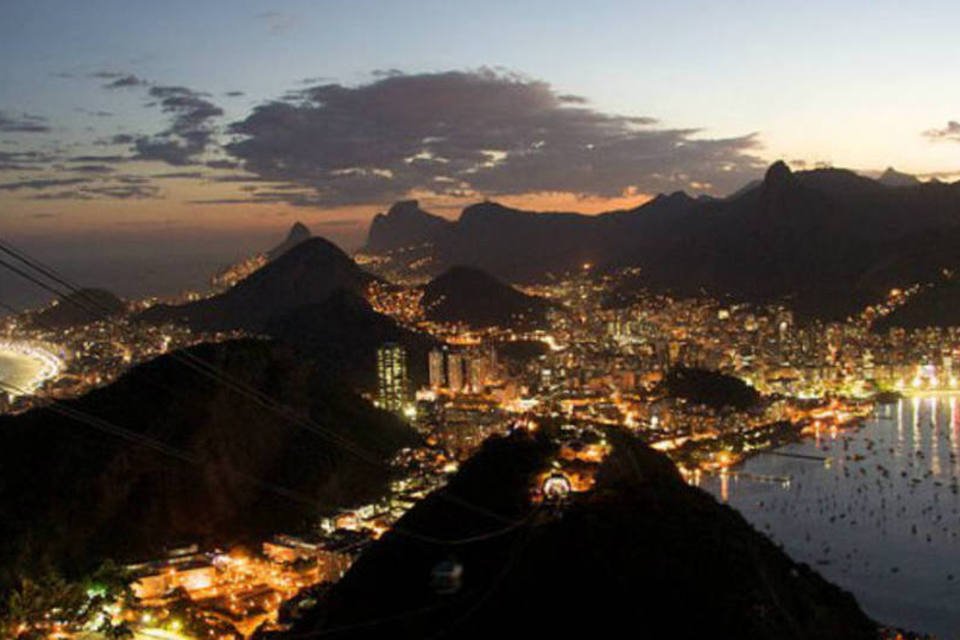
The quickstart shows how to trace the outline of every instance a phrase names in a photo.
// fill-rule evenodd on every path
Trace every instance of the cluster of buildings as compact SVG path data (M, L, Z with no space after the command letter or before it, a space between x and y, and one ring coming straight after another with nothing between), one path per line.
M10 412L21 412L54 399L65 399L79 396L93 389L110 383L136 364L150 360L166 353L201 343L216 342L242 337L242 331L208 333L195 332L184 326L173 324L158 326L135 322L125 318L115 318L93 322L86 325L54 330L31 324L28 317L9 316L0 320L0 352L7 344L12 349L30 347L33 355L44 360L44 366L54 372L44 378L42 386L38 387L33 395L19 395L14 398L0 398L0 409Z
M133 579L131 586L134 598L120 614L145 635L150 635L150 630L184 632L193 636L231 640L248 637L259 628L269 629L281 627L281 606L318 585L338 580L350 565L359 547L354 537L311 539L279 535L264 543L257 554L237 549L230 552L200 552L196 546L175 550L160 560L126 567Z
M753 451L775 446L806 431L839 428L864 416L876 392L960 391L960 329L874 332L873 323L903 302L915 289L891 292L887 300L844 322L800 324L784 306L731 304L707 298L674 299L666 295L632 294L629 303L607 304L632 273L598 276L587 266L566 280L524 290L554 301L547 330L520 331L509 327L471 328L425 322L419 310L419 289L372 285L371 304L404 325L431 334L441 345L425 354L426 384L416 390L409 352L399 343L385 343L376 352L376 405L409 421L424 435L428 446L402 451L396 462L398 473L387 496L319 521L311 534L273 537L254 553L201 553L194 548L134 568L136 603L121 613L142 629L187 630L195 637L247 637L257 628L280 628L315 597L321 586L338 579L365 544L386 532L402 514L439 485L490 436L542 420L561 425L556 459L533 480L532 500L550 501L591 489L597 469L610 451L603 427L621 425L673 458L688 477L723 471ZM199 335L182 328L140 326L122 320L92 324L57 334L57 344L69 356L56 382L45 389L50 396L73 395L109 381L135 363L198 342L235 337L230 335ZM762 400L748 407L713 406L670 394L664 383L672 371L680 367L709 369L739 378L763 393ZM49 340L55 336L30 328L30 339ZM5 334L25 335L8 318Z
M479 393L486 389L496 378L498 373L498 365L496 349L491 345L484 349L476 348L465 350L452 350L447 347L433 349L428 356L429 387L435 391L445 390L454 393L468 391Z
M844 322L800 324L785 306L732 304L708 298L675 299L656 294L634 294L628 304L606 305L624 278L635 277L632 273L598 276L588 266L568 279L525 290L559 303L550 313L549 330L526 333L496 327L478 331L456 326L439 327L433 334L445 343L427 355L428 385L416 393L410 412L418 427L461 456L468 455L486 436L506 429L519 414L559 417L579 425L625 425L654 445L703 468L735 462L743 453L776 445L803 427L810 411L845 397L848 411L831 422L843 425L880 391L957 390L955 363L960 363L960 331L946 330L874 332L873 323L904 302L913 290L891 292L887 300ZM741 379L761 392L764 398L749 410L707 406L668 395L663 384L670 371L679 367L711 369ZM540 346L525 357L504 358L504 346L525 342ZM381 374L381 405L399 406L388 399L390 375ZM410 381L405 380L403 402L410 403Z

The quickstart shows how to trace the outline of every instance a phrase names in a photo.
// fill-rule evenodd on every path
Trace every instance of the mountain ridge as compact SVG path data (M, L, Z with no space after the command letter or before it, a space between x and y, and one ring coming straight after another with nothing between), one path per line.
M210 546L241 542L300 526L315 514L381 495L390 479L387 462L397 448L415 443L419 437L394 417L376 409L326 372L274 343L249 339L191 347L186 353L167 355L135 367L112 384L54 408L40 408L15 416L0 416L0 465L6 470L0 488L0 509L6 514L0 523L0 586L43 567L45 560L68 573L85 571L105 558L128 561L154 556L170 545L195 542ZM376 467L241 393L206 376L181 358L188 354L265 395L288 411L318 422L384 463ZM135 443L73 420L79 414L126 430ZM316 501L306 513L301 503L276 494L269 488L278 486ZM161 448L143 445L147 440L161 444Z
M319 236L314 236L301 242L248 276L226 291L210 298L177 306L157 305L140 314L139 319L149 323L182 322L200 330L244 329L254 331L262 331L269 321L302 305L321 302L334 291L343 288L359 292L377 278L363 270L335 244Z
M430 637L439 632L456 639L487 638L508 626L516 637L602 638L632 627L642 637L700 638L711 637L871 640L877 637L877 627L860 609L852 595L826 581L810 567L796 563L731 509L683 481L669 460L619 430L606 434L614 449L597 472L595 486L586 495L572 495L562 506L536 508L530 504L530 488L556 451L544 436L519 432L488 440L443 489L421 501L399 520L398 526L433 540L463 541L452 545L428 544L391 531L365 552L315 609L294 623L290 639L337 630L344 638ZM463 574L458 589L438 592L430 583L431 570L443 563L460 565ZM480 506L483 511L462 508L463 503ZM691 601L696 603L697 615L690 615Z
M603 269L640 267L644 287L677 295L707 295L754 303L780 302L793 306L801 318L842 319L881 299L889 289L933 280L942 269L960 267L952 247L960 243L960 183L925 182L910 186L892 186L845 169L829 168L795 171L779 160L768 168L764 179L725 198L695 199L682 192L659 196L633 209L589 215L575 213L526 211L487 201L470 205L435 238L428 254L411 255L434 275L454 265L474 266L508 282L544 282L571 272L587 261Z

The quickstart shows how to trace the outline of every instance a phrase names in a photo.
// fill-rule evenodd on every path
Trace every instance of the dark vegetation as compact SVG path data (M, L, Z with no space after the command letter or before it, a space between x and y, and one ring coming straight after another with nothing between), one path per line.
M385 342L397 342L406 348L408 360L408 374L415 385L422 385L428 382L427 354L437 343L430 336L405 329L388 316L375 312L364 298L350 291L339 290L322 302L299 307L288 314L271 322L266 329L269 334L297 349L303 356L321 365L332 375L337 375L357 387L370 390L376 387L375 352Z
M492 326L524 328L543 327L546 322L546 313L550 305L545 299L525 294L478 269L456 265L438 276L425 286L421 304L427 319L441 322L462 323L479 328Z
M111 292L102 289L86 288L60 297L57 304L35 313L30 319L30 324L39 328L49 330L64 329L88 324L97 320L115 317L123 314L126 310L126 304Z
M664 392L669 396L686 400L689 404L704 405L717 410L728 408L744 411L757 405L760 400L760 394L752 387L739 378L704 369L678 367L670 370L662 383Z
M960 284L953 278L939 280L931 286L923 289L908 299L904 305L895 309L891 314L878 320L873 327L875 331L884 331L897 327L910 330L941 326L960 326Z
M208 545L250 541L278 531L295 530L319 514L382 494L390 477L385 463L398 448L415 443L418 436L393 416L374 408L322 368L307 364L287 350L266 342L247 340L195 347L189 353L275 400L283 408L279 414L224 384L209 379L171 355L136 367L114 383L61 406L119 426L164 447L164 451L93 428L47 407L16 416L0 416L0 540L0 588L9 588L18 575L28 575L48 565L73 577L88 571L106 556L121 561L157 556L167 547L196 542ZM323 436L296 425L307 420L366 453L363 459Z
M574 500L561 512L530 507L527 497L532 477L546 466L552 447L547 439L518 434L488 442L443 491L449 498L433 495L413 508L399 523L407 531L451 542L446 544L390 532L361 557L316 610L296 624L289 637L331 633L348 638L416 637L487 638L509 633L511 637L587 638L613 636L629 629L650 638L841 639L876 638L876 627L862 612L851 595L828 583L809 567L794 562L732 509L684 483L670 462L624 433L612 432L614 451L600 470L595 491ZM462 587L453 594L439 594L431 585L431 570L443 561L455 561L463 567ZM463 499L483 509L460 506Z

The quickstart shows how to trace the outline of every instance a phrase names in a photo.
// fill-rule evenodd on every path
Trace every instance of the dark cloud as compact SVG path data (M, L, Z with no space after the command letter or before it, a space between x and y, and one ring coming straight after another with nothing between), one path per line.
M151 182L150 178L144 176L128 174L114 174L112 166L86 165L67 167L56 165L54 169L64 172L77 172L85 174L81 177L37 177L4 183L0 183L0 191L20 192L39 192L24 196L32 200L72 200L113 199L137 199L162 197L162 190Z
M206 95L184 87L174 86L155 86L150 88L149 95L156 100L162 111L172 117L172 122L168 128L153 136L139 136L132 140L132 149L137 159L162 161L175 166L181 166L194 163L212 142L215 130L210 121L224 114L222 109L206 99Z
M221 160L211 160L206 162L205 165L208 167L216 169L235 169L239 167L239 163L235 161L229 160L219 159Z
M113 80L103 85L104 88L109 89L115 89L145 86L149 84L147 81L133 74L128 74L117 77Z
M40 200L44 201L53 200L91 200L96 199L91 195L86 193L81 190L69 189L40 193L29 197L28 200Z
M34 150L32 151L0 151L0 171L35 171L41 166L51 161L53 157L46 153Z
M923 135L933 140L944 141L951 141L960 142L960 122L956 121L949 121L945 127L940 129L932 129L925 131Z
M95 174L106 174L115 172L116 168L103 164L82 164L80 165L72 166L65 168L66 171L78 173Z
M59 187L89 183L92 180L88 178L38 178L6 183L0 183L0 191L35 190L41 190L53 187Z
M188 204L203 205L231 205L242 204L261 203L262 201L251 198L213 198L209 199L196 199L187 201Z
M86 182L75 187L66 189L46 190L28 197L32 200L77 200L118 199L122 200L135 199L153 199L162 197L162 189L150 184L130 184L121 182L101 183ZM55 186L51 184L47 187Z
M0 111L0 132L21 133L45 133L51 130L45 117L23 113L18 115Z
M352 87L329 83L294 91L285 99L261 105L247 118L229 128L238 138L225 149L243 163L243 168L260 179L297 188L294 192L257 192L257 197L306 205L378 203L421 189L441 194L503 195L545 191L577 192L585 195L616 196L630 191L655 192L679 190L730 192L762 170L763 162L752 154L758 145L753 135L722 139L702 138L698 129L671 129L658 127L654 118L609 114L586 107L583 97L557 94L549 84L504 71L485 70L408 75L392 70L377 72L373 83Z
M83 192L92 196L99 196L114 199L151 199L160 197L161 191L157 186L149 185L127 184L129 185L110 185L106 186L85 188Z
M202 171L178 171L176 172L167 172L153 175L152 178L165 179L201 179L205 177Z
M66 158L66 160L70 162L87 163L116 163L125 162L131 160L132 158L128 156L116 155L82 155Z

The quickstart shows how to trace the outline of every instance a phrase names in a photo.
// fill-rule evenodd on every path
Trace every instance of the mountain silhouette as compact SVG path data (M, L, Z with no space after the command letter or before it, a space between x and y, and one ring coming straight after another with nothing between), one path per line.
M659 196L636 208L597 215L522 211L491 202L470 205L433 240L429 263L436 274L453 265L470 265L512 282L543 281L572 271L589 261L601 268L641 267L638 286L679 295L709 295L747 302L787 302L802 318L842 319L883 298L890 288L935 280L944 268L956 269L960 260L954 248L960 243L960 183L928 182L900 188L874 180L843 169L827 168L794 172L782 161L770 166L764 178L726 198L693 199L681 192Z
M150 323L183 322L196 329L209 330L245 329L260 332L272 319L280 317L302 305L321 302L338 289L361 291L376 278L359 268L355 262L334 244L320 237L313 237L301 242L223 293L206 299L178 306L158 305L143 312L139 318Z
M292 226L283 242L274 247L267 252L267 256L268 260L274 260L302 242L312 237L310 230L302 223L298 221Z
M493 277L482 270L463 266L455 266L443 273L424 286L420 304L428 320L449 323L461 323L477 328L494 326L524 328L538 327L545 324L549 303L542 298L527 295Z
M910 297L904 305L896 308L889 315L879 319L874 325L874 331L884 331L896 327L907 329L922 329L934 327L953 327L960 326L960 283L952 279L943 280L923 289Z
M316 366L286 349L263 341L246 340L196 346L187 353L270 398L284 409L275 413L249 395L200 374L196 365L171 354L138 366L108 386L54 408L41 408L16 416L0 416L0 466L5 470L0 489L0 539L0 585L8 585L20 570L26 576L48 563L69 573L88 569L107 556L121 562L158 556L166 548L185 543L220 545L251 541L278 531L296 530L314 521L316 514L379 496L391 478L386 463L397 448L415 443L418 436L394 417L376 409ZM162 444L163 450L117 437L70 418L76 411ZM334 435L328 437L297 425L289 416L322 425ZM340 440L369 454L364 460L333 443ZM272 490L277 487L302 497L303 502Z
M878 179L880 183L890 187L914 187L922 183L915 176L897 171L892 167L888 167Z
M407 351L408 373L416 386L427 384L427 354L437 343L432 337L403 328L391 318L376 312L362 296L347 290L338 290L320 303L300 306L289 313L272 321L265 329L268 334L289 345L313 361L322 362L331 375L336 374L356 387L369 390L375 389L376 375L376 350L387 342L402 344Z
M107 318L111 318L121 315L126 312L126 303L108 290L93 288L84 288L60 297L55 305L43 309L30 315L29 322L32 326L42 329L64 329L84 325Z
M401 532L390 531L364 553L313 610L294 623L289 638L335 634L344 638L491 638L509 628L511 637L564 638L613 637L628 629L639 637L662 638L819 639L875 639L877 626L863 613L851 595L826 581L808 566L793 562L784 552L750 526L738 512L684 482L670 461L624 432L612 429L607 436L614 448L598 472L595 488L558 509L531 507L529 497L536 475L548 467L556 449L545 437L520 433L489 440L443 489L421 501L397 523ZM461 567L462 583L453 592L437 590L430 582L433 570L444 563Z
M365 250L372 252L387 252L401 248L414 247L432 242L452 224L444 218L422 211L417 200L408 200L395 203L385 214L379 213L372 219Z

